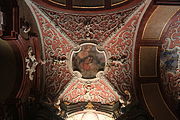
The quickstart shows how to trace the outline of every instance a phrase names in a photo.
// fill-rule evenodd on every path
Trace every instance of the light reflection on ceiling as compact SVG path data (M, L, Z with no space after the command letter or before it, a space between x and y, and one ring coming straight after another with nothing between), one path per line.
M107 1L105 0L72 0L71 3L73 8L81 8L85 9L86 8L88 9L91 8L89 9L94 8L105 8L105 5ZM66 4L68 4L67 0L45 0L56 5L65 6L69 6ZM111 0L111 1L109 0L110 6L113 6L120 5L128 1L131 1L129 0Z
M96 110L92 110L88 109L90 110L86 110L78 112L68 116L66 119L67 120L114 120L114 117L113 119L112 115L102 112L94 111Z

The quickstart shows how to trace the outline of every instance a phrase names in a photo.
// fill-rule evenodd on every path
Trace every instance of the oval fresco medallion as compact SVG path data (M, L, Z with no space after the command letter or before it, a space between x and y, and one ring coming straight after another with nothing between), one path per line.
M88 43L87 43L85 44L80 45L80 49L77 51L73 51L72 56L72 70L81 73L82 77L82 78L87 79L91 79L96 78L97 73L100 71L104 71L105 67L106 60L105 59L105 52L103 51L98 50L96 45L91 43L92 44Z

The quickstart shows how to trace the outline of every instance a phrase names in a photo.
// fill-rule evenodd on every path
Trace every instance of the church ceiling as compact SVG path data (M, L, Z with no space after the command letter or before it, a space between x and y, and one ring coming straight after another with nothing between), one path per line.
M6 7L1 12L1 18L7 19L5 15L11 11L8 19L14 18L1 24L1 38L6 41L11 46L16 57L19 73L17 79L21 80L16 87L17 91L12 98L18 99L13 104L18 110L18 115L25 110L30 108L34 116L41 117L52 116L43 110L49 110L56 116L67 120L82 119L106 119L110 120L126 118L130 116L134 119L134 117L145 117L146 112L142 110L137 102L145 103L143 107L147 109L154 119L173 119L179 116L179 81L180 71L179 60L180 56L179 35L179 6L164 6L158 5L157 1L141 0L100 0L87 5L88 0L78 3L82 0L26 0L24 1L18 0L18 5ZM9 29L8 35L6 34L7 30L3 28L4 24L8 28L11 23L13 27ZM22 120L25 115L22 113ZM41 116L41 109L43 113Z
M99 44L103 44L107 38L111 37L113 32L115 32L123 26L127 20L134 12L140 6L138 5L135 6L126 10L121 11L114 13L105 14L89 15L85 15L87 14L82 15L67 13L63 13L57 12L50 10L44 8L39 6L41 11L51 20L56 27L58 29L67 36L71 40L76 44L78 44L84 42L93 42Z
M133 60L135 44L136 40L135 39L140 19L149 3L145 1L127 9L123 9L108 13L94 13L89 14L79 13L70 13L63 11L59 11L43 7L40 5L30 1L26 1L34 15L41 34L41 40L43 47L42 53L44 58L45 66L45 77L47 94L52 99L56 99L59 97L65 101L72 103L92 101L94 102L109 103L118 101L120 99L128 100L130 96L129 93L134 97L133 84ZM76 69L73 69L74 60L72 55L76 56ZM91 47L91 52L84 52L90 48L86 47ZM80 55L82 51L85 54ZM103 51L103 55L99 54ZM84 61L90 62L88 64ZM86 73L87 70L91 71Z

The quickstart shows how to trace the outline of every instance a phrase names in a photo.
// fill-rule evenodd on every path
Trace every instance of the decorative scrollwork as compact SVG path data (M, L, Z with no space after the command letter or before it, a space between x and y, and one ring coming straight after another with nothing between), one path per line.
M128 97L123 91L127 90L132 93L133 86L132 82L133 78L133 73L132 75L133 67L133 49L135 45L135 35L140 17L141 16L146 4L140 4L136 6L129 8L125 10L117 11L113 13L103 14L93 14L89 15L79 14L72 14L61 12L53 11L48 9L32 3L32 9L33 9L39 25L42 35L42 42L44 46L44 52L46 59L46 65L45 63L46 71L46 77L47 94L53 98L57 97L63 93L63 88L67 89L68 85L72 79L78 76L84 76L81 78L88 79L97 78L96 73L89 75L85 74L81 68L86 70L90 67L87 65L74 67L84 75L80 75L76 72L74 75L68 64L70 63L71 58L71 53L76 46L89 43L96 44L98 50L98 44L107 54L107 64L109 60L110 62L119 64L117 66L109 65L112 66L108 68L106 63L103 70L98 68L97 72L98 71L104 71L105 80L108 80L115 89L115 94L117 89L119 95L125 95ZM87 94L80 96L77 95L78 98L68 98L67 94L70 94L74 92L73 90L69 90L69 92L64 96L64 100L75 102L81 101L85 101L84 99L87 98L86 102L90 98L92 98L91 100L106 103L118 101L118 97L116 97L112 94L113 92L106 91L100 90L106 93L106 92L110 99L107 99L100 94L94 97L99 97L97 101L93 97L89 97L88 93L91 93L95 91L90 89L91 92L88 91L88 84L83 85L80 81L81 89L84 90L79 92L87 92ZM59 57L64 55L65 57L64 64L60 64L63 62L59 62ZM105 87L107 86L97 83L98 87ZM92 56L86 60L92 61ZM94 87L92 84L90 86ZM54 56L54 58L51 57ZM96 87L93 88L96 89Z
M88 41L92 42L92 41L98 44L102 43L108 38L116 31L122 27L127 21L132 14L136 11L141 4L141 3L133 7L120 11L118 11L114 13L110 13L93 15L70 14L61 12L56 12L42 7L37 5L42 12L46 15L59 30L66 35L66 37L73 41L73 42L77 44L82 43L82 41L86 42Z
M36 59L34 54L33 56L33 52L32 47L29 47L28 50L28 55L25 59L26 65L26 74L30 75L29 76L29 79L32 80L34 79L34 74L33 76L34 72L36 72L36 67L38 64L37 60Z

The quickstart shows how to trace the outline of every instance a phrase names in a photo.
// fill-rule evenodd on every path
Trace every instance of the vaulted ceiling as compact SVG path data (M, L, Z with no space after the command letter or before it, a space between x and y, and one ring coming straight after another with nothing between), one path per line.
M179 80L180 70L179 58L180 54L179 31L179 6L173 6L155 5L155 1L145 0L102 0L98 1L64 0L26 0L22 2L19 1L11 6L12 11L7 9L5 3L2 9L2 18L6 15L12 18L6 23L1 21L1 36L2 40L10 40L5 43L10 45L9 51L13 51L17 56L15 57L9 53L12 57L6 59L16 59L16 66L11 65L11 70L19 69L21 73L16 73L18 81L16 86L17 92L13 93L10 99L15 97L17 99L25 102L30 100L30 102L34 101L43 102L43 104L52 104L58 108L58 115L68 120L80 118L89 120L88 116L101 119L125 119L129 112L123 112L124 108L135 105L138 101L149 115L159 120L167 118L168 120L177 119L179 111ZM156 4L167 4L167 2L159 1ZM157 107L158 104L164 111L163 113ZM132 116L139 110L135 110ZM15 79L6 77L8 80ZM146 112L139 111L144 115ZM170 4L175 4L175 1Z

